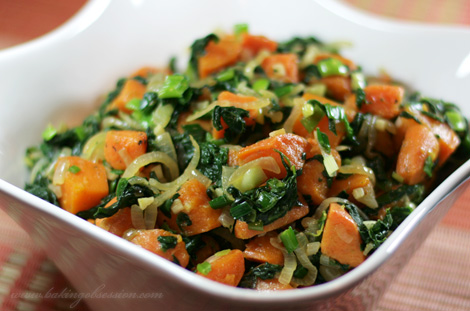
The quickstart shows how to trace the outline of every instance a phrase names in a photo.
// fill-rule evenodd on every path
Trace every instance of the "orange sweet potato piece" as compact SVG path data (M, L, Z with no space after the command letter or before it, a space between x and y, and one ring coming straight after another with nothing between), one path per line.
M262 231L255 230L249 229L248 225L246 222L238 220L236 222L234 231L237 238L242 239L248 239L260 234L272 231L285 226L303 217L308 214L309 210L308 205L304 204L300 206L295 206L282 217L273 222L269 224L264 226Z
M130 208L122 208L115 214L109 217L105 218L96 219L95 224L99 227L109 232L118 236L122 237L125 231L129 229L134 228L132 222ZM105 206L105 208L109 207L118 200L114 198L108 202Z
M257 282L256 285L255 290L262 291L271 291L286 290L293 289L293 287L289 284L284 284L280 283L278 279L270 279L264 280L260 278L257 278Z
M446 123L442 123L436 120L427 117L431 126L431 130L434 135L438 137L439 147L439 156L438 154L439 161L439 165L443 165L447 160L451 154L455 151L460 144L460 138Z
M456 150L460 143L460 139L458 136L446 123L442 123L437 120L433 119L418 112L414 111L413 113L422 124L430 128L433 134L437 137L439 144L439 165L444 164L451 154ZM406 132L412 126L418 124L415 120L402 117L398 117L395 123L397 131L394 137L394 142L396 146L400 147Z
M204 78L222 69L235 63L239 58L240 54L242 50L241 43L233 36L226 36L222 38L217 42L211 41L209 42L205 49L206 54L202 56L198 59L198 66L199 74L200 78Z
M419 124L414 120L409 118L401 117L401 116L396 119L395 124L396 128L396 132L393 136L393 140L395 147L395 149L399 150L403 141L404 138L407 131L411 126Z
M128 79L125 83L118 96L112 101L111 106L112 108L116 108L123 112L128 113L133 112L125 106L130 100L135 99L142 99L146 91L146 86L134 79Z
M217 282L231 286L237 286L243 276L245 270L244 257L242 251L235 249L228 252L223 251L216 253L204 261L210 263L211 268L210 272L206 275L199 272L196 273Z
M359 188L365 187L370 184L370 180L367 176L358 174L353 174L344 179L335 179L332 183L330 190L328 192L328 197L332 197L336 196L343 191L350 195L352 195L353 190Z
M256 55L257 54L262 50L266 50L270 52L275 52L278 46L277 42L271 40L263 36L256 36L247 33L243 35L243 41L242 46L244 50L246 50L250 51L252 55Z
M362 104L360 111L364 113L369 113L380 116L386 119L391 119L397 116L400 112L399 107L403 99L404 94L404 90L401 86L383 85L369 85L364 88L365 95L367 104Z
M352 267L357 267L366 259L361 249L361 239L357 225L353 219L343 207L336 203L332 203L330 206L325 225L321 242L321 252L326 255L336 260L342 264L346 264Z
M405 184L413 185L421 182L425 180L426 174L424 171L425 162L428 156L431 156L432 162L436 159L439 153L439 142L432 132L427 126L420 124L416 124L409 128L406 132L398 157L396 171L403 179Z
M271 55L265 58L262 63L261 66L269 78L279 80L288 83L295 83L299 82L298 62L298 58L296 54L286 53L288 54L277 54Z
M138 77L138 76L146 78L157 73L161 73L160 72L165 74L168 75L172 74L172 71L168 68L162 68L164 69L152 67L147 66L145 67L139 68L138 70L131 75L131 77Z
M315 205L319 205L327 196L328 191L327 180L323 174L324 168L324 164L316 160L312 160L306 162L303 168L302 174L297 178L298 186L298 190L301 194L310 196L312 201Z
M390 158L392 158L397 152L397 151L394 144L392 135L389 132L385 131L377 131L374 147L374 149L380 152Z
M147 146L147 136L145 132L127 130L117 131L112 130L107 132L105 140L105 148L104 153L106 161L115 169L123 170L126 169L127 165L135 159L146 152Z
M73 166L79 168L79 171L74 173L69 170L64 171L64 182L60 185L61 189L62 195L59 199L60 206L69 212L75 214L81 211L87 210L99 204L102 198L108 195L108 184L106 171L103 165L98 163L94 163L76 156L69 156L67 157L60 157L57 161L56 168L65 165L69 168Z
M284 257L282 251L275 247L270 243L270 239L277 236L277 232L269 232L263 236L256 237L246 244L246 249L244 250L244 254L245 258L249 260L263 263L267 262L271 264L282 265L284 264Z
M212 209L209 204L210 199L207 194L207 189L198 179L191 179L184 183L178 192L180 196L178 198L185 208L177 215L172 213L171 218L167 217L160 211L156 222L161 226L165 221L171 229L181 233L181 229L178 227L177 218L180 213L186 213L191 222L191 225L183 227L183 234L190 236L209 231L220 226L219 218L222 212L222 209Z
M189 255L185 247L185 244L180 235L174 234L162 229L154 229L150 230L137 230L136 234L132 237L129 241L135 244L139 245L148 250L170 261L174 262L178 264L182 267L187 267L189 260ZM171 237L169 236L177 238L177 245L173 248L164 250L161 244L158 239L160 237Z
M304 162L302 155L306 152L308 144L307 140L297 135L291 134L283 134L259 141L249 146L242 148L238 153L238 160L240 165L241 165L261 157L265 157L269 156L275 158L282 172L276 176L267 176L269 177L284 178L286 175L286 171L282 163L281 157L279 153L274 150L277 150L283 153L297 169L302 169Z
M350 95L352 94L350 78L341 76L331 76L320 79L320 82L326 85L328 95L336 100L343 101Z

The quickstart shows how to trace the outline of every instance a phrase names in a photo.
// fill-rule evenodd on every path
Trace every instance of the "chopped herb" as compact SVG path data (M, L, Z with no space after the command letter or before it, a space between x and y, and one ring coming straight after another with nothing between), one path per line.
M190 218L186 213L182 212L181 212L177 215L176 222L176 223L181 231L186 231L182 228L184 227L191 226L192 224L192 222Z
M361 88L359 88L354 91L354 92L356 96L356 104L358 109L362 109L361 108L363 104L368 104L364 90Z
M171 211L171 207L176 199L179 198L180 194L179 193L175 193L172 198L171 198L167 200L160 206L160 210L166 217L171 218L172 216Z
M260 265L256 267L251 271L253 275L261 279L265 280L274 278L276 274L282 270L282 266L281 265L271 264L267 262L265 263Z
M69 173L70 172L74 174L76 174L82 170L77 166L73 165L74 166L69 167L68 171L69 169Z
M161 249L165 252L170 249L172 249L176 247L177 243L178 242L176 237L172 236L159 236L157 239L161 246Z
M404 118L411 119L418 123L419 124L421 124L421 121L415 116L406 111L402 111L399 116Z
M282 242L288 253L292 253L295 249L297 249L299 245L294 231L291 226L289 228L283 231L279 236Z
M195 235L191 236L185 236L184 235L183 240L185 244L185 247L192 260L197 260L197 254L196 256L197 251L201 249L206 246L206 243L202 240L202 236L200 235Z
M432 177L432 175L434 167L434 163L431 156L429 155L426 159L424 165L424 169L423 167L424 172L429 176L427 177Z

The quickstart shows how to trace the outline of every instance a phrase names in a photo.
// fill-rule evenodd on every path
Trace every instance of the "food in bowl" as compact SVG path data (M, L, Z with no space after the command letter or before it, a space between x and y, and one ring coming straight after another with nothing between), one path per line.
M445 168L468 157L470 146L468 123L455 105L414 93L387 76L367 78L356 63L340 55L337 45L323 43L314 37L298 38L279 43L263 36L249 34L247 25L236 25L233 34L211 34L193 42L187 70L180 74L171 60L168 68L145 67L117 82L116 88L107 95L98 111L84 120L79 127L48 126L43 133L43 143L26 151L26 158L31 174L26 190L106 230L200 275L227 285L264 290L281 290L315 285L337 278L363 262L416 207Z

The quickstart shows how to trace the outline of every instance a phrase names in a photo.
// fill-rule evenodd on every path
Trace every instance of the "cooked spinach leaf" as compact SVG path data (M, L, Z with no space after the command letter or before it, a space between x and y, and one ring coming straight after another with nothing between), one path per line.
M224 137L227 142L233 142L238 139L241 134L245 132L246 128L246 124L244 118L249 117L249 112L243 109L230 106L231 107L225 107L215 106L212 113L212 120L214 128L219 131L225 128L225 132ZM227 125L227 128L224 127L223 122Z
M298 201L297 190L297 172L294 165L290 166L287 164L288 158L281 153L281 157L283 164L287 171L287 176L281 180L274 178L268 180L264 186L251 190L247 191L243 193L231 185L227 190L235 199L230 210L231 215L236 219L239 219L248 223L255 223L262 226L269 224L282 217L295 206L302 204Z
M228 160L228 148L220 147L210 142L205 142L200 144L200 149L201 155L199 163L197 167L202 173L216 183L219 188L221 184L222 166L226 165Z

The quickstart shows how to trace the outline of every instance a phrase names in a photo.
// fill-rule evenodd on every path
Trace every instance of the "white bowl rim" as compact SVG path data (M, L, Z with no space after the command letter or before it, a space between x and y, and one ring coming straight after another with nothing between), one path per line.
M124 253L148 269L164 269L168 274L173 275L181 281L202 292L230 300L238 300L243 299L249 302L262 304L267 302L288 303L293 300L302 301L328 297L345 289L349 289L366 278L388 260L395 250L416 226L450 191L454 189L470 176L470 159L453 173L426 198L417 208L393 233L388 240L361 265L338 279L323 284L291 291L279 291L274 295L269 292L259 292L247 289L224 286L199 276L130 243L124 243L122 239L93 225L88 222L80 220L74 215L52 205L1 179L0 180L0 190L25 203L36 208L43 213L67 223L81 231L89 233L93 238L104 243L119 252ZM7 49L0 50L0 62L7 61L11 57L21 54L27 54L73 36L93 23L111 4L116 4L110 0L90 0L71 19L58 28L39 38ZM372 14L356 10L348 5L337 0L313 0L317 3L349 20L360 21L370 27L391 29L397 32L421 32L425 31L461 33L470 36L470 28L456 25L439 25L380 18Z

